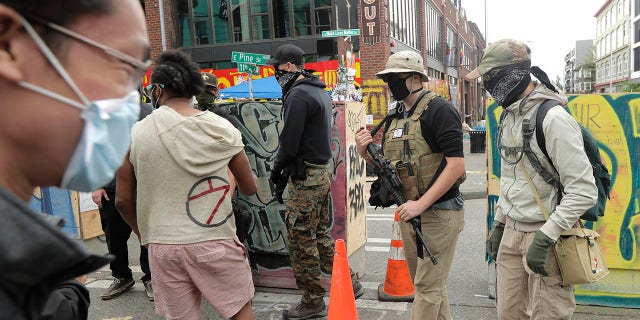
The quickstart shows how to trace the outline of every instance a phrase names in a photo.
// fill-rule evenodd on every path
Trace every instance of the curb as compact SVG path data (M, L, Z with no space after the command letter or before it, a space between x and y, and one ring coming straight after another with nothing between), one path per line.
M467 191L461 190L461 194L465 200L480 199L482 199L487 198L487 194L486 190L480 191Z

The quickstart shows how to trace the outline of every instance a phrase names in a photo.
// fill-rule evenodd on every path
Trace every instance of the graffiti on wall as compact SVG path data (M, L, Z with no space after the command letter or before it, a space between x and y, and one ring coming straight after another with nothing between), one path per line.
M282 128L281 115L282 104L278 102L247 102L235 104L222 104L219 108L225 108L242 123L239 129L242 135L246 153L258 181L258 192L253 196L248 197L241 195L238 199L238 204L251 213L251 224L249 230L249 236L246 241L247 247L250 253L269 253L273 255L270 260L257 254L251 264L264 265L269 268L276 268L288 266L287 235L286 226L284 222L285 206L274 199L275 189L269 180L279 143L278 138ZM282 195L286 198L287 192Z
M447 81L439 79L431 78L430 77L427 83L427 90L431 91L444 98L447 100L451 100L450 97L449 87L447 83Z
M387 95L388 87L381 79L368 79L363 81L363 102L366 106L367 114L372 114L374 117L374 125L377 125L384 117L388 111L388 93Z
M318 76L321 81L326 84L328 88L332 88L336 86L337 82L337 78L338 60L328 60L319 62L310 62L305 64L305 69L312 70L314 75ZM219 69L206 68L200 70L201 72L214 74L218 79L220 89L227 88L248 80L248 74L243 72L239 72L237 68ZM259 70L258 74L254 75L251 79L258 79L273 76L275 72L272 66L258 66ZM356 71L354 78L354 84L359 87L361 83L360 74L360 60L359 58L354 61L354 68ZM151 68L149 68L142 81L142 88L150 84Z
M569 102L565 109L580 123L591 132L597 140L603 162L608 167L612 177L612 189L605 213L597 222L587 222L587 226L597 231L601 236L601 246L609 269L617 269L622 273L637 274L640 269L640 124L640 94L625 94L623 95L583 95L569 96ZM492 102L488 107L488 119L489 180L489 206L488 219L494 215L492 209L499 193L500 157L497 151L497 135L498 121L502 108ZM614 278L610 276L597 284L604 290L610 290L609 278L618 282L627 281L627 285L638 286L638 277L631 277ZM636 279L634 285L630 279ZM618 290L607 292L620 292Z
M365 202L366 170L366 164L364 160L358 153L355 140L355 134L360 128L365 127L365 120L366 106L362 103L347 103L344 108L345 112L345 142L347 149L346 159L347 163L346 168L347 176L345 180L347 189L346 197L347 201L347 214L349 221L350 228L347 234L348 254L354 252L360 245L366 243L366 220L365 213L366 209Z
M367 110L367 114L372 114L374 117L374 125L377 125L388 112L390 104L394 102L388 98L388 88L386 83L380 79L367 79L363 81L363 102L366 106ZM450 96L449 92L449 88L446 81L444 80L430 78L428 82L423 83L425 89L434 92L438 95L448 100Z
M226 109L239 120L241 132L246 152L252 168L258 179L258 193L253 196L240 196L237 203L251 214L251 223L246 244L250 253L252 268L262 270L275 270L289 267L287 230L284 220L286 207L275 199L275 188L269 180L279 145L278 138L282 128L281 113L282 105L281 101L267 102L243 102L222 104L218 107ZM342 137L344 132L345 120L344 107L333 107L332 146L334 175L331 191L333 202L333 220L332 237L337 238L345 238L345 228L344 224L346 203L344 184L346 177L345 155L346 151ZM343 181L341 189L337 181ZM287 191L283 195L286 201Z

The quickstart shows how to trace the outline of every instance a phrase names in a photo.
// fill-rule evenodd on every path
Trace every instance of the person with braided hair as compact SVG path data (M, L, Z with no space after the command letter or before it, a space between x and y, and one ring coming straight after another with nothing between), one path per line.
M184 52L171 50L162 53L156 60L151 77L151 84L144 89L156 110L133 127L130 155L117 173L116 207L144 245L148 247L156 313L169 319L199 319L202 295L226 319L254 319L251 302L255 292L245 246L238 240L232 208L228 167L235 177L239 191L246 195L256 194L257 180L250 166L239 131L227 121L211 112L194 109L191 105L191 97L202 93L205 85L198 68Z

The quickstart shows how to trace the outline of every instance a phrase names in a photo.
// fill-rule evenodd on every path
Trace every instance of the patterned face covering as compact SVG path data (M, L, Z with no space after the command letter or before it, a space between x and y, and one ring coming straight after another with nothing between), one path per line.
M275 76L277 81L281 87L282 89L282 93L283 97L285 96L291 86L299 76L302 72L291 72L282 70L278 70L276 65L276 71Z
M503 68L497 67L492 69L482 76L484 86L491 95L500 106L506 107L517 101L517 97L524 91L531 80L530 72L529 68L521 68L515 67Z

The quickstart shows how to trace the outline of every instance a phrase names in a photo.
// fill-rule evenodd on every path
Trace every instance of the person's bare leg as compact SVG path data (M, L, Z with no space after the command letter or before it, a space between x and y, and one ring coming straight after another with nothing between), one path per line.
M238 313L231 317L231 320L255 320L255 317L253 312L252 307L251 301L248 302L242 307Z

